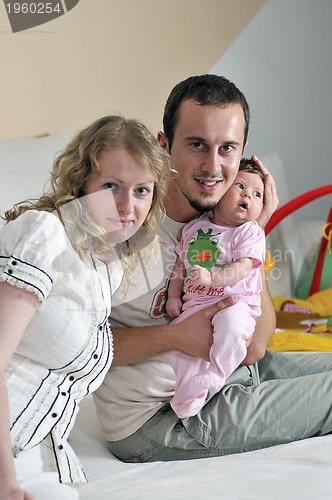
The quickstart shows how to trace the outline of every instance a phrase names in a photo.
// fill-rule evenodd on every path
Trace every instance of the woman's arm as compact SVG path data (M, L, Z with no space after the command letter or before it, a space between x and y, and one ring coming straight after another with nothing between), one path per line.
M21 339L27 326L41 302L37 298L32 292L25 291L2 281L0 284L0 409L0 500L28 500L34 498L30 495L22 491L17 483L12 455L9 429L10 425L9 420L9 409L7 391L5 376L5 368Z

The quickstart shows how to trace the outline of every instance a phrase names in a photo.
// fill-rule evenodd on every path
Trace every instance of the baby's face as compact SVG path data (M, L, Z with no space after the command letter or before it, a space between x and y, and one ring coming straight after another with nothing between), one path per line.
M213 219L215 223L222 223L230 225L238 226L248 221L256 220L259 216L263 207L264 189L264 184L259 174L243 171L239 171L234 182L219 202L214 211L214 215Z

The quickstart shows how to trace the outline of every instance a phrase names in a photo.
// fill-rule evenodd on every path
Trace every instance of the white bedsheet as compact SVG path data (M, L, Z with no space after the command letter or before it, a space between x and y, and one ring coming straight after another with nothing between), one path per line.
M79 457L90 481L82 489L80 496L81 500L122 500L131 499L138 500L173 499L190 500L194 499L205 500L214 500L218 498L225 500L332 500L332 435L314 438L243 454L186 461L158 462L139 464L125 464L118 460L106 449L105 444L98 430L92 399L88 399L83 403L77 423L71 437L71 443Z

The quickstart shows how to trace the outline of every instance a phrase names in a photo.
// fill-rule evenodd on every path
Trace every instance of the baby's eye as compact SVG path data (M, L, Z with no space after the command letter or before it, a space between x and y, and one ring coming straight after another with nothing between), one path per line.
M244 185L240 182L236 182L238 183L235 183L235 186L242 190L244 189Z
M262 197L262 193L258 191L253 191L253 195L258 198L261 198Z

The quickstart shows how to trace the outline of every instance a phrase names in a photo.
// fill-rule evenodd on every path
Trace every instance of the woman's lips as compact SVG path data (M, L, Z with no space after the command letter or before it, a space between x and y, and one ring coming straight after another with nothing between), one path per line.
M119 229L124 229L132 225L133 225L133 221L128 219L113 219L107 218L108 222L111 224L114 229L114 230Z
M131 220L121 220L120 222L122 227L125 228L133 224L133 221Z

